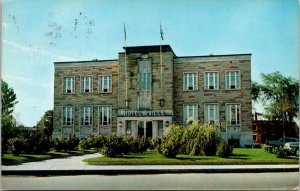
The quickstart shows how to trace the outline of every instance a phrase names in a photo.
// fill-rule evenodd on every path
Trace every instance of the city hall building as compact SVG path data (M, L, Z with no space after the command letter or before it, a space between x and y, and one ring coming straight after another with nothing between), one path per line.
M165 135L170 124L179 124L185 126L191 121L216 125L224 139L239 141L241 147L252 143L251 65L251 54L214 55L204 56L177 56L173 51L170 45L157 45L153 46L144 46L124 47L124 52L120 52L116 60L102 60L59 62L55 62L54 95L54 128L53 137L57 136L73 134L80 138L86 137L90 135L114 134L153 137Z

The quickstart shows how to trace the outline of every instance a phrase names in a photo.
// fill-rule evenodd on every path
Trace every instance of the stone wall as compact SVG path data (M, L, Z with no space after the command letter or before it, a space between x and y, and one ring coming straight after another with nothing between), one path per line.
M190 103L198 103L198 119L200 122L204 122L204 103L219 103L220 121L224 124L226 119L225 108L225 103L237 103L241 104L241 126L227 126L227 134L223 133L221 134L225 137L226 135L228 139L240 139L241 145L250 144L252 143L252 119L251 84L251 55L229 55L225 56L214 56L174 58L174 121L179 124L183 124L183 105ZM225 72L229 70L236 70L240 71L241 81L241 89L233 90L229 90L225 89ZM194 91L183 91L183 72L197 72L198 76L198 90ZM205 83L204 78L204 72L210 72L219 72L219 90L205 90L204 87Z
M111 133L116 132L116 128L118 84L118 60L112 60L110 61L98 61L78 62L56 63L55 62L54 94L54 135L60 136L62 133L62 128L67 128L62 126L62 110L63 106L70 105L75 106L75 111L74 126L69 128L72 128L72 132L79 136L86 136L81 132L91 132L98 135L98 131L104 133ZM112 125L108 126L101 126L98 130L98 105L112 105ZM86 127L80 125L80 107L84 105L93 106L93 125ZM99 93L99 75L104 75L112 75L112 93ZM80 78L85 75L92 76L93 82L93 93L81 93L80 88ZM67 94L63 93L63 78L66 76L75 76L75 94Z

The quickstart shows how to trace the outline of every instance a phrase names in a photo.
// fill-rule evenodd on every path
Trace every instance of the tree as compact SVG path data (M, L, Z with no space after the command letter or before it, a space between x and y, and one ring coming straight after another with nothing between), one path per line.
M8 116L12 115L14 108L14 106L18 103L16 95L14 92L14 90L10 87L8 85L5 81L1 80L1 87L2 93L1 93L2 111L2 115Z
M44 137L45 135L48 139L52 136L53 130L53 110L49 110L45 112L43 116L37 124L37 128L41 130L43 133L44 131Z
M262 85L255 82L252 83L252 98L254 101L261 100L266 106L265 111L266 109L265 117L272 120L281 120L284 122L289 121L287 122L292 122L297 115L299 110L299 81L293 78L283 76L279 71L273 73L267 74L261 74L262 78Z

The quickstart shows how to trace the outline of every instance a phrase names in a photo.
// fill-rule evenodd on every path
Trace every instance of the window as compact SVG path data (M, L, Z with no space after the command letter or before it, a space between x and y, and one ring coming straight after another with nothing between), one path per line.
M101 75L100 78L99 85L100 85L99 89L101 93L105 93L113 91L112 90L112 76L110 75Z
M74 93L75 91L75 77L64 77L63 80L63 93Z
M198 105L196 104L190 104L188 105L184 105L183 107L184 111L183 112L184 116L183 123L185 125L189 123L189 122L193 120L197 120L198 118Z
M226 89L240 89L240 76L239 71L227 71L226 74Z
M218 90L219 88L219 73L217 72L205 72L205 89L208 90Z
M219 104L216 104L212 103L210 104L205 104L204 107L204 122L208 124L217 124L219 121Z
M151 72L152 66L150 61L148 60L142 60L140 61L139 62L139 74L138 72L139 80L139 91L151 91L151 83L152 85Z
M126 121L126 135L131 135L131 121Z
M240 104L226 104L226 120L227 124L238 125L240 124Z
M82 106L81 109L81 125L92 125L92 120L93 122L92 118L93 114L92 113L92 106Z
M184 91L188 91L197 90L198 88L198 78L197 73L184 73Z
M71 106L66 106L64 107L63 108L63 125L73 125L74 123L74 108Z
M164 133L163 122L164 121L160 120L158 122L158 136L163 136Z
M111 106L98 106L98 111L99 125L111 125Z
M257 135L255 134L253 134L253 141L256 142L257 140Z
M91 93L92 91L92 76L83 76L85 77L81 77L81 92L84 93Z

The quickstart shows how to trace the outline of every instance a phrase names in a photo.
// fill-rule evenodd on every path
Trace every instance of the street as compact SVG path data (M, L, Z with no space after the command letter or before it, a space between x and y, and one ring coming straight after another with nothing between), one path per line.
M26 176L2 176L2 189L9 190L90 190L94 189L101 190L157 190L161 189L176 190L286 190L293 191L299 184L299 172L287 172L285 173L226 173L212 174L198 173L176 174L136 175L119 175L115 176L97 175L63 176L44 177Z

